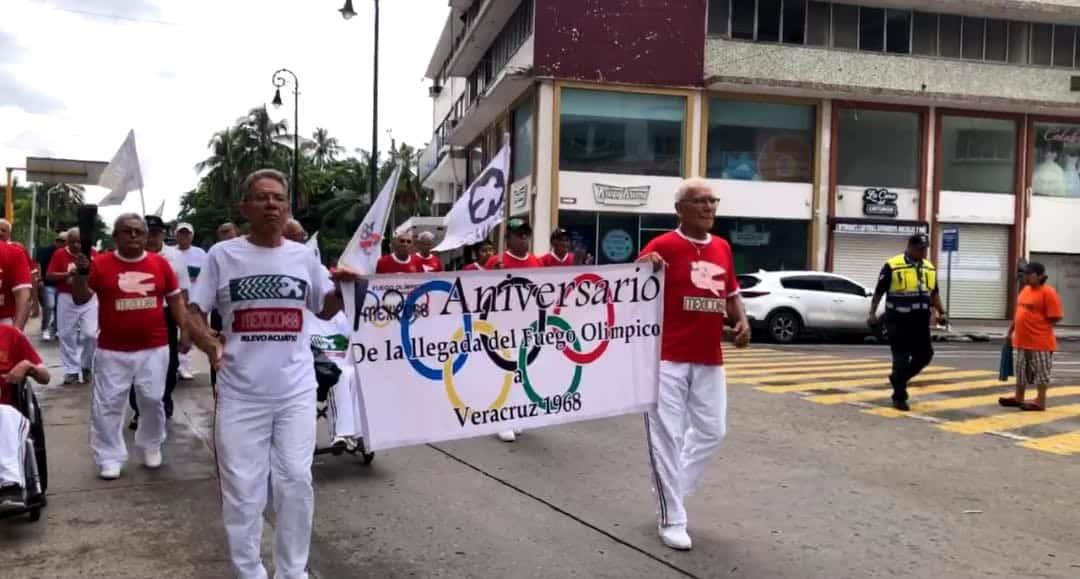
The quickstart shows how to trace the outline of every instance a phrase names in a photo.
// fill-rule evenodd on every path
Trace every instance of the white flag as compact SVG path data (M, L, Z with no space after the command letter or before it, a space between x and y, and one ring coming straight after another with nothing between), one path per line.
M474 244L486 239L492 230L503 220L505 197L510 160L510 146L508 138L507 143L455 204L445 218L446 232L444 239L434 250L438 252L452 250L462 246Z
M128 192L143 189L143 182L135 142L134 131L131 130L121 146L102 173L98 185L110 189L110 193L99 202L98 206L118 205L122 203Z
M397 165L380 192L374 203L370 206L367 214L343 251L338 264L365 275L371 275L375 273L378 260L381 255L382 242L387 223L391 214L391 210L401 172L401 166ZM344 307L348 318L354 325L358 323L357 312L359 305L356 300L358 295L362 297L366 296L367 279L356 283L345 283L341 285ZM357 284L364 286L357 291Z
M166 201L162 200L161 204L158 207L153 214L159 217L163 217L163 213L165 206Z
M321 254L319 249L318 238L318 231L316 231L306 242L305 244L307 248L311 249L319 262L322 263L321 258Z
M374 274L377 262L381 254L381 248L384 232L391 213L391 209L401 172L400 164L392 173L365 217L344 250L339 260L339 265L346 267L365 275Z

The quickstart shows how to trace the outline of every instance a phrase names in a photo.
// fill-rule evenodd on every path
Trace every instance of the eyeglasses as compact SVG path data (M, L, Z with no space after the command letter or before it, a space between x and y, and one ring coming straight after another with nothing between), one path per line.
M719 203L720 199L715 197L695 197L697 198L685 199L684 198L683 202L689 204L697 206L714 206Z

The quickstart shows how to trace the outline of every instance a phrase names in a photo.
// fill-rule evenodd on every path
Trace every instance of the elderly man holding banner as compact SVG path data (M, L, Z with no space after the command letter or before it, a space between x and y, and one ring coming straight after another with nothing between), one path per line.
M686 496L696 488L712 455L726 433L727 396L722 344L725 321L734 320L737 348L749 344L750 329L740 300L731 247L727 242L711 235L718 200L707 183L699 179L690 179L680 184L675 197L679 227L654 239L642 250L641 259L665 270L663 334L660 361L657 406L645 416L646 431L658 502L660 539L670 548L687 551L692 545L687 529Z

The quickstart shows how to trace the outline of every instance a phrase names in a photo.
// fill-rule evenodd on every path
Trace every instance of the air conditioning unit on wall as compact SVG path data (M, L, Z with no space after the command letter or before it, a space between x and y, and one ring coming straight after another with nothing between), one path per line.
M434 84L429 87L429 97L434 98L438 97L441 93L443 89L442 85Z

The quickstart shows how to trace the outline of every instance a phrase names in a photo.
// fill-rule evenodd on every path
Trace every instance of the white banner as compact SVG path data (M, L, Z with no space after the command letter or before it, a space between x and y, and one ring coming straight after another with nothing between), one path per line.
M656 403L662 295L662 272L629 264L609 266L538 269L435 274L379 276L372 278L355 322L359 328L352 338L351 355L357 364L368 448L374 450L472 437L513 429L531 428L646 411Z
M507 137L507 142L451 209L445 218L446 230L444 240L433 250L437 252L448 251L461 247L474 244L486 239L492 230L503 220L508 176L510 172L510 145Z
M338 264L363 274L370 275L375 273L377 263L382 251L382 243L385 230L392 211L392 206L402 169L400 163L395 168L357 229L340 256ZM366 282L362 281L355 283L342 283L341 288L345 312L349 319L355 319L358 306L357 297L363 295Z

